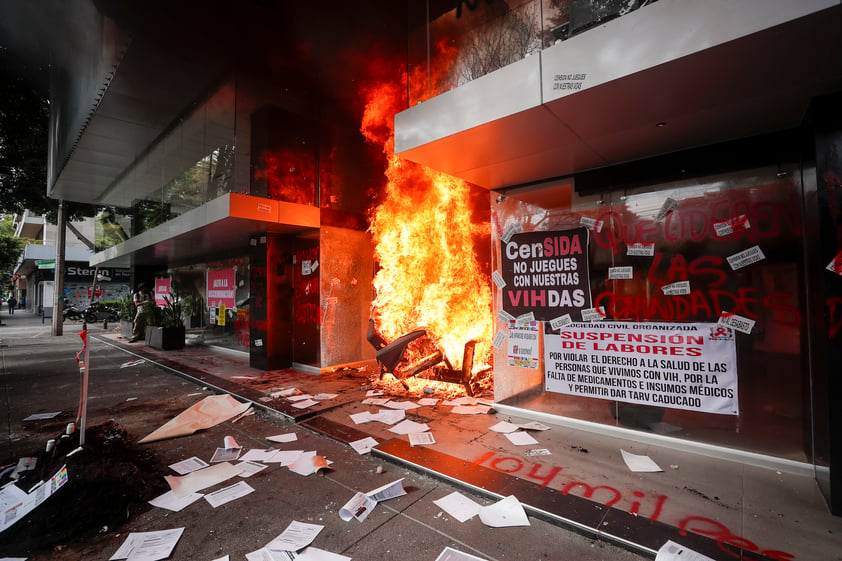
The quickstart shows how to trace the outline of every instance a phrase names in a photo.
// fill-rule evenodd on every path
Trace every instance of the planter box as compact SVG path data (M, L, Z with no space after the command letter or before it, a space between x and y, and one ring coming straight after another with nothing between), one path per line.
M133 332L133 321L120 320L120 334L121 338L127 340L132 338Z
M146 344L151 347L162 350L169 350L180 349L185 346L185 327L160 327L146 326Z

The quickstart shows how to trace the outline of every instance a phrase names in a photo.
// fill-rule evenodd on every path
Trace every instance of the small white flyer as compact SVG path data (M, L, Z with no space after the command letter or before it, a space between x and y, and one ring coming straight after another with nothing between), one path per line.
M603 221L588 217L582 216L580 220L580 224L586 227L590 230L598 232L601 232L603 227Z
M497 314L496 318L505 324L507 324L516 318L511 314L502 309L500 309Z
M495 270L492 274L492 279L496 286L500 289L504 288L507 284L499 272Z
M500 349L504 342L506 337L506 333L499 329L494 336L492 344L495 349Z
M723 237L745 230L750 229L750 224L747 215L740 215L724 221L713 223L713 227L717 236L719 237Z
M633 266L619 266L617 267L608 267L608 280L629 280L633 279Z
M840 251L831 261L827 266L826 269L838 275L842 275L842 251Z
M601 307L595 308L585 309L581 310L582 318L582 322L591 322L598 321L602 320L606 318L606 314L603 306L599 306Z
M239 482L229 486L205 495L204 497L210 505L214 508L247 495L255 491L253 488L243 481Z
M669 197L667 197L664 201L661 208L655 218L655 222L659 222L665 219L667 215L677 209L679 205L678 201L675 200Z
M535 439L528 433L524 431L514 431L516 432L504 433L507 439L514 444L519 446L528 445L538 444L538 441Z
M633 454L621 449L621 454L624 461L629 469L634 472L659 472L663 471L652 459L645 455L639 455Z
M654 256L654 252L655 246L654 242L639 242L627 244L627 256Z
M748 318L731 313L726 312L722 312L721 316L719 317L718 324L734 329L743 333L750 334L754 327L756 322Z
M195 456L170 465L169 467L174 471L180 475L184 475L203 468L209 467L209 464L203 460Z
M362 439L351 442L348 444L360 455L368 453L375 447L379 444L373 437L369 436Z
M691 293L690 285L690 281L680 281L665 285L662 288L662 290L664 295L687 295Z
M727 260L733 271L765 259L765 256L759 246L756 245L743 251L727 257Z
M572 316L568 313L550 320L550 325L553 330L556 330L569 324L573 323Z
M409 440L411 446L430 445L435 444L436 442L431 432L418 432L408 434Z
M507 227L501 237L502 242L508 244L514 234L519 233L523 230L523 225L519 222L514 222Z

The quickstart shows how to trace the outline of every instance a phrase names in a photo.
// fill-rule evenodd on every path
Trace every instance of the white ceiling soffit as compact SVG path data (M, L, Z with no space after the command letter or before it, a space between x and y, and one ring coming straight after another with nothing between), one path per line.
M172 55L147 42L135 40L128 50L108 88L58 177L50 196L54 198L88 203L124 205L135 198L132 194L110 192L111 188L152 143L195 102L199 101L212 83L220 77L227 63L219 60L204 60L198 57L187 64L174 63ZM117 202L112 202L108 197L113 197Z
M661 0L582 34L395 115L396 152L404 158L432 167L489 189L528 183L685 149L799 126L813 97L842 89L842 9L836 0L808 0L793 2L786 0ZM585 74L579 90L555 90L556 75Z

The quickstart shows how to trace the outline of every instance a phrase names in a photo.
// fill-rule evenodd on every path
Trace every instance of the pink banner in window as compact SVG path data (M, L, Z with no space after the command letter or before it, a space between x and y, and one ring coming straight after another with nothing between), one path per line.
M207 299L209 307L217 307L224 306L227 308L235 308L236 277L236 269L230 268L231 269L208 270L207 275Z
M155 286L154 293L156 306L161 307L166 305L164 298L165 296L169 297L171 290L171 278L155 278Z

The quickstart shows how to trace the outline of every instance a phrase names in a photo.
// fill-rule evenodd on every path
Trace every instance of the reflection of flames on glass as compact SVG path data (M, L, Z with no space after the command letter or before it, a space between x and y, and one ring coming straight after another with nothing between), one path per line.
M301 204L314 204L314 175L315 159L312 151L303 150L299 154L291 149L286 148L281 150L266 150L261 153L258 164L254 169L254 181L266 181L267 198Z
M372 212L371 227L379 268L373 281L376 293L372 308L372 318L379 333L388 342L423 327L428 335L413 342L407 347L401 367L411 376L437 353L450 371L461 371L464 356L469 361L467 374L485 380L481 389L490 389L491 340L492 336L491 295L488 275L483 273L476 257L474 243L488 240L488 224L472 224L470 186L462 180L396 157L394 153L393 115L403 109L404 92L399 81L384 81L365 91L367 103L361 130L370 142L382 147L388 161L386 176L388 181L379 204ZM404 379L404 388L414 392L408 384L436 385L429 380ZM473 351L470 357L465 353L466 345Z

